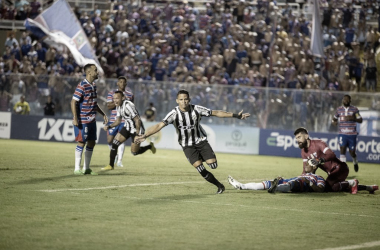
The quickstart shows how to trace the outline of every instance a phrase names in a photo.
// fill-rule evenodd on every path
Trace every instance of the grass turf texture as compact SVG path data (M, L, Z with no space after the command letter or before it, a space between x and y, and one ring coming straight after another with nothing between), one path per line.
M210 171L227 187L223 195L215 195L217 188L205 181L187 161L182 151L158 149L155 156L149 151L143 155L132 157L127 146L123 162L125 167L102 173L100 169L108 164L109 148L105 145L96 145L91 164L93 170L99 172L99 176L73 176L75 143L63 143L11 140L0 140L0 249L176 249L319 249L362 244L379 240L380 218L380 192L372 196L363 190L356 195L347 193L269 194L265 191L234 190L226 181L229 174L239 181L247 182L271 179L277 176L292 177L302 173L302 159L262 156L240 155L217 153L219 168ZM349 178L358 178L362 184L380 184L380 166L360 163L360 172L351 171ZM348 165L353 169L351 161Z

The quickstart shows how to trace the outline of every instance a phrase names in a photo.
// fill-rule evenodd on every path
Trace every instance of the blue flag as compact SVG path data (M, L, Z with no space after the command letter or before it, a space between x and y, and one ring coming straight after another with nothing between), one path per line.
M99 73L103 74L103 71L87 37L83 30L81 25L68 3L64 0L57 0L54 4L39 15L34 20L27 18L24 24L27 30L29 30L35 35L49 44L56 47L64 45L69 49L78 65L83 66L89 63L95 64L97 66Z

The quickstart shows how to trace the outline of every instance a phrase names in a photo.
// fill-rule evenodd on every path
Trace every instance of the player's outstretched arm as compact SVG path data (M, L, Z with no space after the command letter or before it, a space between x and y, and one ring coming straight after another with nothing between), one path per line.
M239 114L234 114L234 113L221 110L212 110L212 111L211 115L214 116L221 118L229 118L233 117L238 119L242 119L243 120L249 117L251 115L248 113L243 113L243 110L238 113Z
M140 143L144 141L145 141L146 138L158 132L164 127L166 126L165 123L161 122L158 123L152 127L151 127L147 130L146 130L144 135L140 135L135 139L135 143Z

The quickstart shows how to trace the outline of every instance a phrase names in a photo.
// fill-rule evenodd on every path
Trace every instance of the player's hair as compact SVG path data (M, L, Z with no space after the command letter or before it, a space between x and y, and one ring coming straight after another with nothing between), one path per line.
M181 94L185 94L189 97L187 98L190 98L189 92L186 90L182 89L178 91L177 96L177 97Z
M344 97L348 97L351 102L351 96L347 94L345 95L344 96Z
M117 78L119 79L118 80L122 79L126 81L124 82L127 82L127 78L125 76L121 76Z
M117 92L116 90L114 94L120 94L122 98L124 95L124 93L123 92L118 90Z
M308 134L308 132L306 128L302 127L298 128L295 130L294 135L296 135L300 133Z
M86 64L83 69L86 74L86 71L92 67L93 66L97 67L96 66L95 64Z

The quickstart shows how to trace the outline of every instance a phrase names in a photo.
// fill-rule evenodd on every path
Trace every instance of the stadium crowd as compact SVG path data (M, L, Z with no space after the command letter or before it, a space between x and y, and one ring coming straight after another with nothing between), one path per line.
M324 58L313 56L310 50L311 36L311 25L310 16L306 13L295 13L290 5L278 6L271 1L217 0L198 9L186 1L178 5L167 3L160 7L155 4L149 6L143 1L140 6L126 1L111 1L109 10L103 11L96 6L93 11L87 12L74 7L74 11L96 53L107 78L115 78L123 76L140 81L153 81L152 87L147 84L143 85L144 91L166 100L169 92L168 85L160 85L159 82L191 83L210 86L214 84L262 87L266 86L284 89L310 89L348 91L359 91L362 84L369 91L376 91L377 72L374 52L379 44L380 32L366 23L370 16L379 16L376 1L365 1L361 6L359 13L355 12L352 4L335 1L322 1L323 16L322 20L323 32ZM5 50L0 60L0 86L3 97L27 93L26 99L33 102L40 95L50 95L56 100L58 115L61 105L56 98L61 91L76 86L74 82L83 77L82 69L77 65L68 51L59 51L34 39L26 30L18 41L12 31L5 43ZM34 0L30 3L20 0L14 6L2 7L0 12L1 18L22 20L28 17L34 18L41 10L41 4ZM214 95L211 100L221 100L225 98L244 99L250 103L260 101L259 92L241 90L220 92L206 91L198 95ZM312 100L302 95L293 98L298 106ZM41 85L48 85L49 93L40 93ZM148 102L159 103L159 100L148 100L142 106L146 109ZM74 80L58 80L63 76L72 76ZM272 112L269 116L276 117L276 112ZM28 74L27 81L21 74ZM269 100L277 98L273 96Z
M115 78L121 75L134 79L183 82L187 83L282 87L288 88L331 89L347 91L359 89L358 85L368 79L372 80L376 75L374 49L378 46L379 32L366 24L368 14L377 15L374 2L369 1L361 7L359 15L355 15L351 4L341 4L337 1L325 2L323 18L325 58L314 57L310 52L311 23L304 14L294 13L289 5L279 7L269 1L248 2L240 1L216 1L212 4L206 3L205 9L194 8L186 2L175 7L168 3L163 7L153 6L147 7L145 1L139 6L120 1L111 3L110 10L102 11L97 8L90 12L81 11L76 8L74 10L98 57L107 78ZM58 51L40 44L24 32L18 42L11 33L5 44L1 66L2 73L12 72L17 73L74 75L82 73L69 53ZM8 14L12 6L2 9L1 16L9 19L16 18L35 17L40 10L41 4L35 0L28 5L28 1L20 0L15 3L16 16ZM24 11L28 6L28 15L20 15ZM274 40L272 53L269 47L273 38ZM368 91L374 82L369 81ZM271 67L273 75L268 74Z

